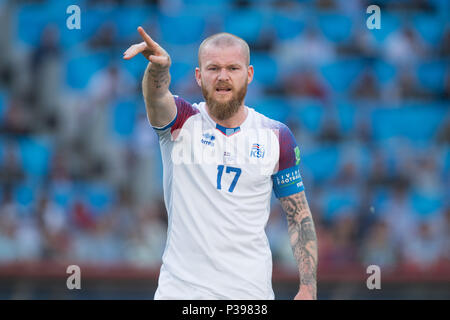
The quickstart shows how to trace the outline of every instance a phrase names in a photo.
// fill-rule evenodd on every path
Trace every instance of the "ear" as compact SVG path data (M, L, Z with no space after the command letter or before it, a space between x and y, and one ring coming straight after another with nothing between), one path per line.
M201 72L199 68L197 67L196 66L195 73L195 77L198 85L201 87Z
M252 82L254 73L254 69L252 65L249 65L248 68L248 84L250 84Z

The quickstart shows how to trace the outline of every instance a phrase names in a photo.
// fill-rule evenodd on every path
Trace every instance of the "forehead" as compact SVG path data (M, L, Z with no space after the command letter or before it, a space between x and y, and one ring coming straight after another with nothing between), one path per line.
M234 64L240 64L245 65L247 61L247 58L244 50L241 45L237 44L230 45L226 46L220 46L212 44L209 44L202 48L199 59L200 59L202 65L215 64L225 65Z

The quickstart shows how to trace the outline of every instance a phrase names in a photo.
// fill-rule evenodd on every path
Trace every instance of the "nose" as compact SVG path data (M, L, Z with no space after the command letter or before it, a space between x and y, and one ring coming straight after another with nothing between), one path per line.
M229 75L227 70L225 69L227 68L224 68L220 69L220 71L218 77L219 82L220 80L225 81L229 79Z

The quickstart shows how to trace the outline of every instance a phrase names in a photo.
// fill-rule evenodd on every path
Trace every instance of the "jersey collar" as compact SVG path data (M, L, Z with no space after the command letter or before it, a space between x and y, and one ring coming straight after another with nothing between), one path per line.
M223 134L228 137L233 135L241 131L241 128L245 127L245 126L249 121L251 110L252 109L246 106L245 107L247 110L247 115L245 119L241 125L237 127L233 128L230 128L222 126L215 122L209 115L206 109L206 104L207 103L203 102L200 104L202 111L206 117L215 127L218 130Z
M223 133L224 135L229 136L230 136L240 131L241 130L240 126L233 128L229 128L222 126L217 123L216 124L216 129L217 129ZM247 116L248 118L248 115Z

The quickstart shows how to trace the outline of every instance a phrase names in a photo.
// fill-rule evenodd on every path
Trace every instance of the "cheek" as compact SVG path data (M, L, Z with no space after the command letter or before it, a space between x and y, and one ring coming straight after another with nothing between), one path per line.
M240 75L239 76L235 78L234 82L236 85L236 87L240 87L239 88L243 86L247 83L248 79L248 78L247 74L243 74L242 76L242 74Z
M211 88L211 86L210 81L209 81L205 79L202 81L202 87L208 90L212 89Z
M212 82L206 78L202 78L201 81L201 87L202 89L208 91L206 92L211 92L213 89Z

